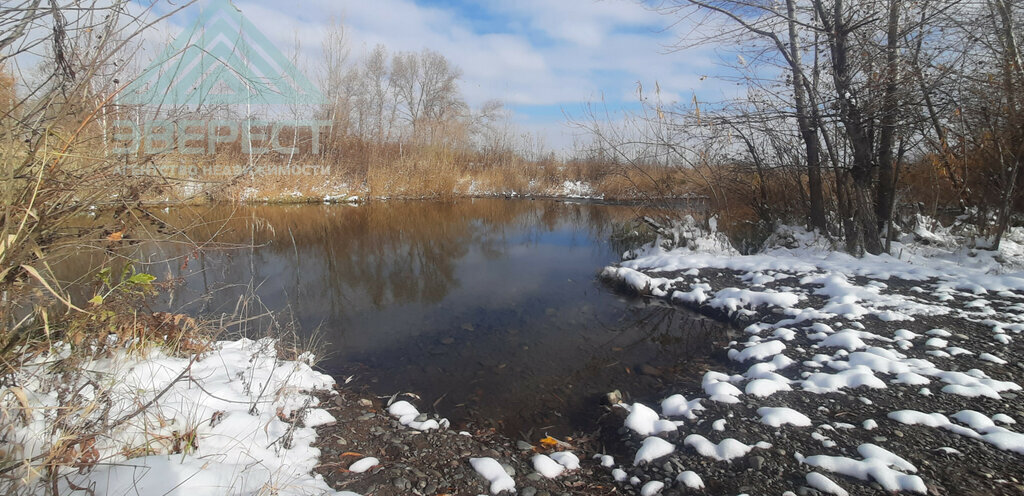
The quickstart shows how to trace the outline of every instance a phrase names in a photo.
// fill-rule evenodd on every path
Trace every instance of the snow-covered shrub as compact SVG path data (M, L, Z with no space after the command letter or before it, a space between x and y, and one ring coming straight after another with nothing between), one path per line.
M810 231L802 226L792 225L779 225L775 229L764 242L762 246L762 251L768 251L779 248L783 248L793 250L802 249L832 250L836 249L835 242L816 230Z
M283 493L321 493L328 488L310 473L317 460L312 427L332 420L309 391L330 388L334 380L311 369L313 356L303 342L285 339L291 326L278 324L248 330L280 339L215 341L223 329L180 314L149 313L139 301L151 285L151 275L127 273L119 283L110 283L109 271L101 271L102 286L87 308L63 313L42 307L0 337L0 494L64 494L85 488L93 494L164 493L168 480L183 481L176 491L187 492L189 487L215 487L232 494ZM236 321L251 323L259 320L243 318Z
M692 216L688 215L680 219L674 219L667 222L659 222L648 217L643 220L658 234L656 240L637 249L627 252L623 258L629 259L662 251L678 249L685 249L693 252L710 253L717 253L733 255L740 254L732 245L728 237L717 229L717 218L713 217L708 220L707 227L701 226Z

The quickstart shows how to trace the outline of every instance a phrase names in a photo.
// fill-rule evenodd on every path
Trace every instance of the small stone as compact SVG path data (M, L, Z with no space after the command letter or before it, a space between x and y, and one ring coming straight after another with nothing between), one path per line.
M619 390L615 390L606 394L606 400L609 405L615 405L620 403L624 400L622 398L622 394Z
M535 496L537 493L537 489L531 486L528 486L522 489L522 496Z
M749 467L755 470L759 470L763 467L765 460L762 456L755 455L750 457L747 459Z
M450 337L446 337L442 339L441 338L441 343L445 345L450 345L454 343L455 339Z
M358 404L361 406L366 407L371 407L373 404L371 400L364 398L362 398L358 400Z
M900 438L904 437L904 435L901 431L897 430L893 430L892 432L896 437Z
M515 477L516 473L515 469L511 465L502 463L502 467L505 471L510 477Z
M516 442L516 446L518 450L525 451L529 451L533 449L533 447L531 444L521 440L520 440Z
M398 478L393 479L392 484L397 488L403 490L407 490L412 487L412 483L408 480L399 476Z
M638 367L637 371L641 374L654 377L659 377L663 375L661 370L655 367L648 364L643 364Z

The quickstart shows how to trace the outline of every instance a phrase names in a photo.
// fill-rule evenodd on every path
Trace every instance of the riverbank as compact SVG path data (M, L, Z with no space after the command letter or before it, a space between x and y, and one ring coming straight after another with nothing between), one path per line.
M321 455L313 445L316 427L334 421L313 392L329 390L335 381L311 368L312 355L302 354L290 360L281 358L283 350L273 339L196 342L200 350L172 353L168 348L139 341L120 343L121 337L111 333L108 347L96 346L91 356L64 343L33 357L5 377L0 414L3 440L0 489L6 494L187 494L191 496L233 494L320 494L330 490L322 479L312 473Z
M700 390L677 391L658 405L620 405L626 413L622 438L632 456L617 466L620 480L637 487L682 489L698 476L712 493L871 494L881 490L939 494L1019 494L1024 488L1024 435L1016 424L1024 421L1024 354L1020 334L1024 329L1024 279L1019 228L999 253L966 249L962 239L905 239L890 256L854 258L828 250L821 240L798 230L790 232L791 248L777 248L753 256L685 249L666 251L657 249L604 271L603 276L638 292L654 295L737 324L746 336L729 345L730 366L705 373Z
M349 180L332 175L316 176L258 176L226 179L222 177L187 179L177 179L157 193L144 196L143 201L156 204L179 204L215 202L230 202L254 204L278 204L323 203L357 204L369 201L404 200L428 200L468 198L517 198L606 200L615 202L666 201L676 203L687 202L687 208L703 211L708 207L709 198L694 192L692 186L667 189L644 186L650 179L646 177L635 177L636 171L609 171L594 177L584 178L559 171L555 176L522 177L494 179L489 176L479 177L468 175L451 179L445 187L427 187L411 179L383 184L369 184L365 181ZM666 182L673 184L686 182L676 178ZM430 176L431 171L423 171L422 175Z
M262 493L297 494L496 494L510 490L529 495L574 494L872 494L881 490L947 494L1018 494L1023 488L1024 435L1016 422L1024 422L1024 352L1019 345L1024 326L1023 236L1018 228L998 253L964 248L956 236L921 232L896 246L897 256L855 258L833 251L827 242L798 229L776 234L772 247L757 255L739 256L719 235L680 237L688 248L642 250L602 275L612 283L734 323L742 337L725 346L723 361L704 361L690 382L663 381L663 395L636 403L626 381L608 396L598 430L554 439L538 431L517 440L481 423L453 425L442 417L450 407L409 394L382 397L371 393L363 377L329 377L312 370L310 354L281 355L274 341L223 341L194 353L174 354L156 348L126 355L113 346L86 362L63 363L60 348L37 357L5 386L5 437L22 451L5 453L10 459L37 460L39 473L56 469L57 478L41 478L6 464L26 485L19 489L28 494L55 479L61 493L87 487L99 494L142 494L156 490L180 494ZM77 415L101 435L68 435L66 418L54 413L67 404L78 405ZM61 448L62 457L43 464L37 438ZM653 380L666 370L631 364L621 373L637 372ZM69 366L85 373L67 375Z
M614 483L597 461L584 459L584 453L592 450L597 444L593 438L555 440L551 437L535 445L510 439L490 428L468 427L464 430L449 428L448 421L434 414L417 413L414 395L398 395L383 398L345 386L323 400L326 409L338 422L319 426L317 446L322 451L321 464L315 469L332 488L382 496L453 494L486 494L499 487L514 488L518 494L531 495L594 494L615 494ZM540 454L563 456L562 462L573 469L551 461L566 474L558 479L545 478L536 472L531 459ZM499 471L491 474L480 468L481 460L493 460Z

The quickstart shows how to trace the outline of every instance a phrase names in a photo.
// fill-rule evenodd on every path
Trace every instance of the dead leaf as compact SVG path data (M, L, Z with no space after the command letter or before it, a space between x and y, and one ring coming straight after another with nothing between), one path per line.
M546 436L539 441L542 446L548 449L570 449L573 447L568 443L564 442L550 436Z
M217 411L212 414L209 424L211 428L218 424L224 419L225 413L224 411Z
M32 409L27 399L27 396L22 387L12 386L6 390L4 395L0 395L1 397L9 393L15 396L15 397L21 405L23 417L26 424L27 424L31 421Z

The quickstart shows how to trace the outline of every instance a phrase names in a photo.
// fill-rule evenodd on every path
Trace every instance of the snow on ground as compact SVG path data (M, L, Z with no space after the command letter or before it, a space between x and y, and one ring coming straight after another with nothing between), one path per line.
M660 413L640 403L630 404L625 426L645 438L637 453L635 465L656 464L690 453L722 462L750 456L757 446L770 446L771 439L735 438L738 422L713 422L707 437L692 432L705 405L714 405L719 416L729 409L756 409L761 424L818 442L813 453L793 453L789 458L805 468L806 485L829 494L848 494L844 487L852 479L870 482L888 491L928 493L926 482L907 458L917 456L899 443L843 445L833 430L877 430L880 423L927 426L985 443L1009 456L1024 454L1024 434L1012 429L1013 418L998 411L963 410L951 416L905 409L850 423L841 418L829 418L832 406L798 410L772 400L782 392L788 397L866 394L895 403L942 395L937 401L971 402L978 398L997 405L1016 399L1022 385L1006 379L1003 366L1015 365L1013 354L1000 351L1024 331L1024 229L1014 228L998 253L968 249L948 231L926 231L923 221L915 234L893 243L893 255L854 257L835 251L829 242L800 228L782 228L768 242L774 244L758 255L740 256L731 249L714 249L716 234L688 235L682 248L665 249L659 241L629 257L633 259L605 269L602 275L643 293L679 302L711 315L726 317L745 326L744 340L730 342L727 354L734 369L747 372L707 371L702 382L703 397L670 396L662 402ZM917 321L967 322L991 329L992 340L977 341L962 333L959 326L911 331ZM887 396L891 387L923 387L918 394ZM699 478L700 472L686 471L677 476L686 485ZM824 416L826 423L803 435L797 430L818 424ZM875 402L859 395L862 405L871 406Z
M351 464L348 468L349 471L353 473L363 473L372 468L380 464L379 459L374 457L365 457Z
M594 189L589 183L582 181L576 181L566 180L561 185L556 192L554 196L561 196L571 198L594 198Z
M103 435L90 437L87 450L90 462L80 470L69 469L57 482L61 494L70 494L73 488L90 487L94 495L179 494L191 496L233 494L338 494L311 472L318 462L319 450L311 446L316 437L315 427L335 420L324 410L317 408L317 399L309 392L332 388L334 380L313 370L307 362L278 360L275 341L267 339L256 341L244 339L220 343L196 361L169 356L156 349L139 356L122 354L81 364L80 384L61 384L66 378L49 367L55 356L42 356L19 370L16 381L27 397L29 422L5 434L6 449L16 450L25 458L36 457L64 435L77 435L54 425L58 397L71 387L107 406L83 414L91 420L113 423L103 430ZM371 459L363 459L363 464L377 464Z
M837 496L847 496L848 492L829 478L817 472L811 472L806 475L806 480L809 486L825 493Z
M490 490L492 494L497 494L503 491L515 492L515 482L511 476L507 473L505 468L495 459L487 457L469 459L470 463L475 471L490 482Z
M917 471L916 467L900 457L882 448L872 444L863 444L857 448L863 459L857 460L842 456L816 455L807 457L798 456L798 460L802 463L834 473L848 476L867 481L875 481L887 491L892 492L912 492L924 494L928 492L925 484L921 478L911 474Z
M751 446L731 438L727 438L716 444L710 441L703 436L696 434L691 434L682 442L686 446L690 446L700 454L721 461L728 461L745 455L755 448L759 448L766 449L772 446L765 442L760 442L755 445Z
M542 454L536 454L532 460L533 466L536 472L548 478L556 478L561 475L565 471L565 467L546 455Z
M430 419L425 415L420 413L416 407L405 401L398 401L388 406L388 412L393 416L399 419L400 423L405 426L420 431L426 431L434 429L448 428L450 423L447 419L443 419L438 420Z
M676 480L686 487L692 489L704 489L705 485L701 477L692 471L684 471L677 476Z
M643 442L639 450L637 450L634 460L634 465L638 465L649 462L667 455L675 451L675 446L667 441L657 437L647 437Z

